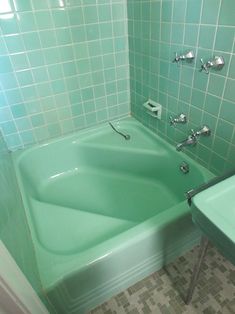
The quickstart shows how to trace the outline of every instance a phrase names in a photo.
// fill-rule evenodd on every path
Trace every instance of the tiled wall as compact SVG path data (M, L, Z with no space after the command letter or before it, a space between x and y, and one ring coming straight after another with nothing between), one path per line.
M0 131L0 238L3 242L37 293L42 297L41 292L41 286L37 269L33 246L28 226L27 224L24 210L17 184L13 165L11 157L3 140L2 135Z
M205 124L211 128L213 136L200 139L199 145L184 150L189 154L211 170L219 173L235 165L235 48L234 44L235 20L234 0L138 0L128 0L128 7L131 87L131 102L133 115L164 137L174 145L187 137L191 128L196 129ZM209 75L199 72L200 66L200 57L206 61L215 55L223 55L226 64L224 68L218 72L211 70ZM163 105L163 117L161 121L152 118L144 112L142 105L149 97ZM180 64L172 63L175 52L182 53L192 49L196 55L195 63L190 64L185 62ZM182 112L187 115L189 122L186 126L180 124L173 128L169 123L169 117Z
M185 138L191 128L196 129L204 124L208 124L212 130L212 137L200 139L200 144L193 148L186 149L186 152L212 170L219 172L231 167L235 161L235 137L234 133L235 115L235 70L234 41L235 19L233 0L130 0L51 0L44 1L28 0L3 0L0 7L0 124L9 147L15 149L24 146L124 115L129 112L129 68L127 35L127 7L128 13L129 50L131 78L131 102L133 115L174 144ZM214 55L224 55L226 65L221 72L210 71L209 75L199 72L201 56L206 61ZM163 120L157 121L144 113L142 104L149 96L163 105ZM197 57L192 64L185 63L177 65L172 63L175 52L182 53L192 48ZM181 112L186 114L190 122L185 126L171 127L168 122L170 115L175 115Z
M51 138L68 132L127 114L129 110L129 76L126 1L122 0L7 0L1 0L0 9L0 124L9 147L14 149Z

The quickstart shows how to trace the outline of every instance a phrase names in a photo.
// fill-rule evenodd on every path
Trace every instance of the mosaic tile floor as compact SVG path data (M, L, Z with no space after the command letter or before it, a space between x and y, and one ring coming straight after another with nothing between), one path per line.
M214 247L210 246L203 264L199 281L195 290L191 304L187 306L184 303L181 296L185 297L191 276L195 259L198 255L198 247L195 248L164 268L141 281L124 291L90 312L89 314L146 314L150 313L161 314L188 314L192 313L213 314L235 314L235 266L223 258Z

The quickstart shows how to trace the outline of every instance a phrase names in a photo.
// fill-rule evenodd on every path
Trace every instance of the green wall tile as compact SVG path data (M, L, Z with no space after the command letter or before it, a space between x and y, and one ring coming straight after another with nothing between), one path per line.
M81 7L75 7L77 8L69 9L68 8L69 25L74 26L80 25L84 23L83 13L82 12Z
M161 8L160 10L161 2L159 1L154 2L156 1L152 2L151 3L151 10L150 8L151 21L160 21L160 16ZM129 14L129 11L128 12Z
M19 27L17 21L16 15L11 14L10 18L0 18L0 22L1 32L6 35L18 34L19 32Z
M7 90L9 89L13 89L18 87L18 85L15 74L13 73L2 73L4 74L0 74L0 79L3 89Z
M58 28L67 27L69 24L68 15L66 11L67 10L53 10L51 14L52 14L53 23L57 29Z
M218 122L216 130L216 135L224 139L229 142L231 142L232 137L233 133L234 127L232 124L225 121L221 119Z
M225 159L224 159L220 156L215 153L213 155L212 153L211 164L210 168L212 171L216 171L217 174L222 172L224 170L225 164Z
M24 52L25 48L24 47L23 41L21 36L17 34L17 35L8 36L4 38L5 42L6 45L9 52L10 53L17 53Z
M25 12L21 13L18 13L18 23L19 27L22 32L26 32L36 30L36 24L34 16L32 12Z
M144 21L140 9L145 1L141 0L128 6L129 22L129 43L131 101L132 112L138 119L172 143L177 144L176 139L188 136L188 127L198 128L205 123L212 129L212 136L206 140L205 145L198 144L198 149L191 152L190 148L186 152L199 161L217 173L225 170L227 157L232 141L231 137L234 131L235 90L234 81L234 57L232 53L234 46L234 35L235 27L233 15L233 2L228 0L215 0L157 1L150 5L159 9L157 13L151 11L149 18L150 34L150 39L142 34L141 29ZM162 104L164 113L162 121L157 124L150 118L146 119L142 112L141 106L145 99L154 96ZM219 71L210 68L210 75L199 71L201 66L200 57L206 62L221 54L225 60L225 67ZM186 113L190 121L186 129L179 125L176 132L168 126L168 117L174 113L179 115L180 111ZM196 57L192 63L182 62L177 65L172 62L175 52L179 54L189 51L193 50ZM154 38L156 32L157 24L154 20L154 15L158 23L161 36ZM162 5L162 11L158 8Z
M185 17L186 8L187 4L187 0L180 0L178 1L173 3L173 22L180 23L184 23Z
M219 19L219 24L224 25L229 25L234 26L234 9L233 11L234 5L234 1L232 0L222 0L221 5L221 7Z
M207 26L201 25L200 29L199 38L199 47L203 48L207 48L211 49L213 47L215 32L216 28L213 26Z
M229 143L222 139L218 137L215 137L214 144L214 150L216 150L217 154L223 157L224 158L226 158L228 153L229 147Z
M36 68L32 70L32 75L34 79L34 81L38 82L42 82L50 80L49 79L47 70L43 67L38 67L40 68Z
M205 103L204 110L211 114L215 115L216 116L218 115L220 107L221 101L221 99L217 97L207 94L205 101Z
M13 55L10 56L11 62L15 70L21 70L29 68L29 63L27 57L25 53L22 53Z
M41 66L45 64L44 57L42 53L40 52L42 51L28 51L30 52L26 52L28 53L23 55L26 56L27 56L29 61L30 66L33 67Z
M184 44L187 45L192 46L196 46L198 37L199 27L198 25L190 25L190 24L186 26L185 29Z
M191 92L191 88L187 86L183 85L181 85L180 90L179 99L182 100L186 102L190 102Z
M204 0L203 3L202 15L201 19L201 23L206 24L217 24L218 14L219 14L220 0Z
M37 26L37 27L39 30L46 29L51 29L53 26L53 24L50 12L44 11L38 11L34 13Z
M235 55L233 55L231 61L229 72L228 76L233 79L235 79Z
M208 88L208 92L214 95L221 97L223 93L224 89L225 82L224 78L218 75L211 73L210 76Z
M201 10L202 0L196 0L198 1L192 0L188 0L187 2L186 19L186 23L198 23L200 19Z
M161 32L161 41L170 42L171 32L171 24L167 23L162 23Z
M39 37L41 44L42 47L45 48L52 47L56 45L56 37L55 32L51 30L49 33L46 29L46 31L42 31L38 32ZM57 38L58 40L58 37Z
M170 22L172 17L172 13L173 3L172 1L162 1L162 22Z
M204 74L205 73L202 73L197 70L195 70L194 75L193 87L202 91L206 91L207 86L209 78L209 76Z
M220 116L223 119L234 124L235 124L235 106L233 102L231 102L224 100L222 103L221 107Z
M84 15L84 20L85 24L93 23L97 23L98 21L98 16L97 7L95 6L85 6L83 11Z
M226 83L225 91L224 96L224 98L229 100L235 102L235 80L233 79L228 79Z
M17 132L16 127L14 122L4 122L6 123L2 123L1 126L2 129L5 135L7 135L12 134Z
M197 125L199 120L200 121L201 121L203 113L203 111L193 106L190 106L190 111L189 116L190 122L191 122Z
M228 161L234 164L235 160L235 146L233 146L231 145L229 149L228 156Z
M14 118L18 118L23 117L26 115L26 111L24 105L20 104L19 105L11 106L11 111Z
M7 56L0 56L0 73L5 73L13 71L12 64L11 66L10 58Z
M30 70L26 70L24 71L16 72L16 76L20 86L24 86L33 84L34 82L34 80L32 74Z
M31 11L32 9L32 5L30 0L14 0L14 4L17 11Z
M6 94L6 98L7 102L9 105L16 104L22 102L22 99L20 91L17 89L11 89L13 90L9 90Z
M0 122L10 121L11 119L11 112L9 108L7 107L3 108L0 108Z
M199 108L203 108L204 106L205 97L205 93L199 90L193 89L192 92L192 96L191 101L192 105L193 105Z
M180 24L173 24L172 27L171 41L172 43L181 44L183 43L184 29L184 25Z
M21 133L21 138L23 142L27 144L31 144L34 143L35 140L34 135L32 132L33 131L25 131Z
M141 0L127 2L129 30L127 28L126 1L69 1L62 11L57 0L50 0L43 2L15 0L16 9L19 13L18 20L14 14L8 22L1 19L2 33L0 43L2 59L0 78L8 102L14 105L33 103L41 105L35 106L36 114L44 114L44 110L54 110L57 119L55 132L47 127L54 122L45 120L45 126L39 126L33 137L27 132L20 140L27 145L33 140L38 141L96 123L106 117L116 117L120 114L128 111L128 102L131 93L132 112L139 117L141 111L139 107L146 98L151 96L155 99L166 99L164 106L164 119L156 129L171 142L165 126L167 120L168 110L177 110L184 109L192 118L192 123L196 126L207 121L215 128L224 121L230 125L233 124L229 104L234 107L234 57L232 53L235 27L231 8L233 0L221 0L221 10L219 0L208 0L150 1ZM199 59L209 60L215 55L223 55L226 63L222 71L210 71L210 76L199 72L200 64ZM197 59L192 63L172 64L175 52L181 53L193 48ZM65 101L71 116L68 120L72 127L66 121L60 124L59 109L63 107L58 95L65 95ZM213 157L217 161L207 167L215 167L220 159L224 163L224 159ZM84 113L83 102L88 102L87 110L88 118ZM217 157L216 149L210 141L210 146ZM230 142L221 135L218 127L218 137ZM92 109L93 99L96 99L96 107ZM129 62L131 76L129 85ZM8 140L14 143L14 136ZM16 144L20 142L16 134ZM142 117L144 123L148 124L147 120ZM60 111L61 119L64 114ZM72 119L81 115L79 119ZM2 123L7 123L3 118ZM217 29L217 17L219 22ZM27 114L29 109L27 104Z
M22 36L23 42L24 40L24 45L27 51L28 50L36 50L41 48L40 38L39 37L38 32L31 32L29 33L24 33Z
M234 42L235 28L233 27L224 27L220 26L219 28L218 26L217 32L215 44L215 48L216 50L229 52L232 51L233 43Z

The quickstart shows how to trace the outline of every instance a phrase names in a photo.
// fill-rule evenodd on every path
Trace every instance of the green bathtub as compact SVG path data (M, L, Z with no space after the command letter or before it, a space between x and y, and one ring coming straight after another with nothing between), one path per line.
M14 153L14 160L18 179L34 244L40 276L45 292L58 313L85 313L92 308L173 260L197 243L200 235L198 230L192 225L190 211L185 200L185 192L212 178L212 174L183 153L176 150L133 118L126 118L113 123L118 129L131 135L130 140L126 140L111 129L107 123L27 150ZM178 169L183 161L187 162L191 170L186 175Z

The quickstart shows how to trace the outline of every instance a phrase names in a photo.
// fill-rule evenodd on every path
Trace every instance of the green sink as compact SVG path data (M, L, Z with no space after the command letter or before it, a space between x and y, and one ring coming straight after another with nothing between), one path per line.
M192 215L194 223L198 226L214 245L218 247L222 254L228 258L235 265L235 175L201 192L194 196L192 200Z

